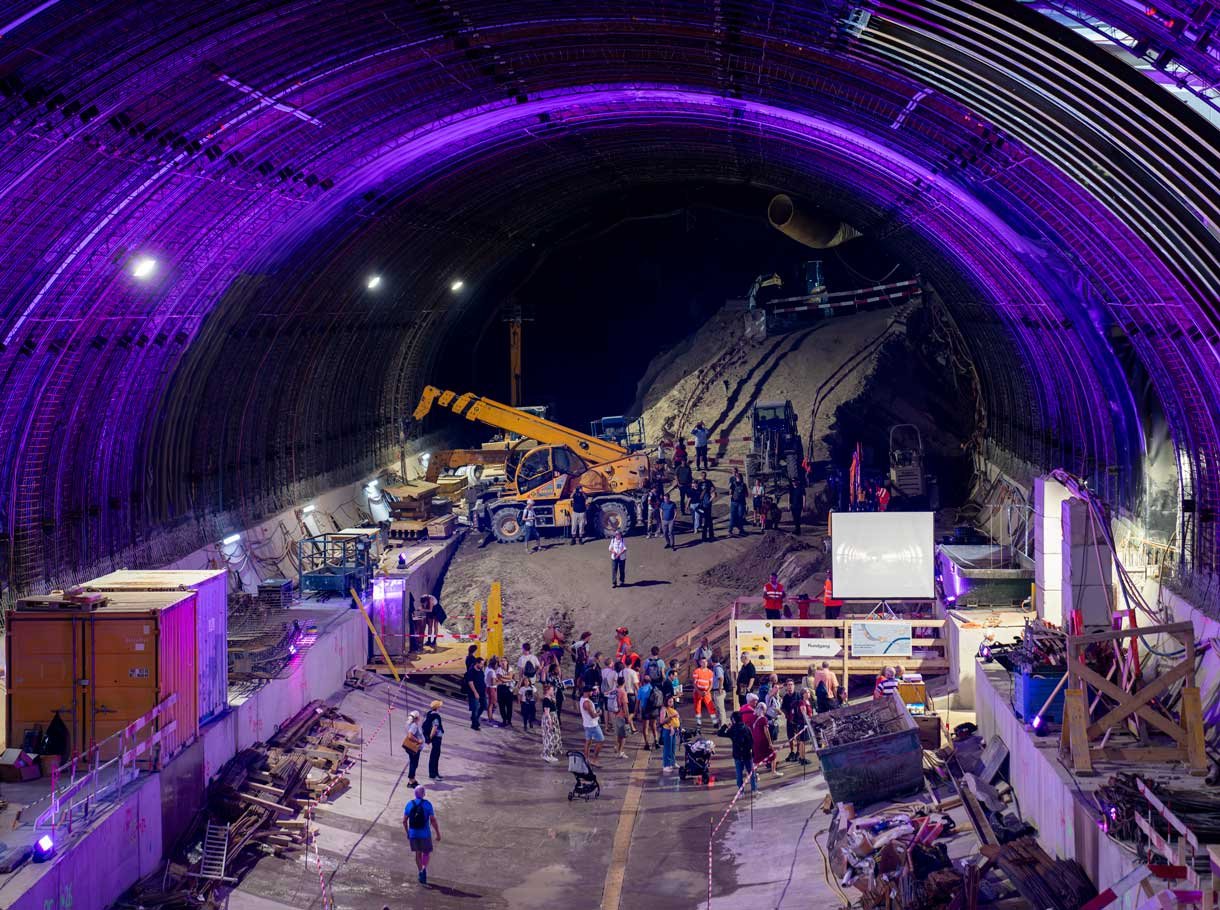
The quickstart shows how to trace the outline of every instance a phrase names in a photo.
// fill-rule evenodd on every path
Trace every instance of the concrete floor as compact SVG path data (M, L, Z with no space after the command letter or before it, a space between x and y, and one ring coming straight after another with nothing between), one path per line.
M427 888L419 885L401 826L401 813L409 797L400 745L405 697L412 709L426 703L432 695L409 687L399 693L390 728L383 727L391 682L363 692L350 692L340 708L365 726L368 743L361 790L359 769L352 770L352 788L318 810L320 857L329 906L342 910L392 908L585 908L671 910L706 908L709 828L722 817L736 790L725 740L710 787L679 783L676 775L661 778L659 754L630 746L628 760L603 752L600 800L570 803L566 797L573 781L564 764L548 765L539 760L539 735L485 725L478 734L470 729L464 706L447 703L443 782L429 788L442 829ZM836 907L842 905L823 878L821 859L811 839L829 820L818 808L825 791L819 774L800 776L791 770L781 781L766 777L756 801L739 800L713 842L713 907L767 906ZM263 859L230 897L229 910L281 910L323 907L317 865L297 860ZM574 749L580 742L575 717L566 711L565 744Z

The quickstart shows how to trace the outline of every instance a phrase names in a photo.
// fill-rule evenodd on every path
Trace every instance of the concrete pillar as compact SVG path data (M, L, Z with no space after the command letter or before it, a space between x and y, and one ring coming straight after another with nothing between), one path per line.
M1062 602L1063 554L1062 503L1071 496L1065 486L1048 476L1035 478L1034 485L1035 579L1037 594L1037 612L1039 617L1056 624L1061 623L1063 615Z
M1061 597L1063 622L1066 628L1070 616L1076 610L1083 617L1083 632L1109 631L1112 627L1113 599L1113 571L1112 556L1100 519L1091 514L1091 509L1083 500L1072 498L1063 502L1061 507L1063 536Z

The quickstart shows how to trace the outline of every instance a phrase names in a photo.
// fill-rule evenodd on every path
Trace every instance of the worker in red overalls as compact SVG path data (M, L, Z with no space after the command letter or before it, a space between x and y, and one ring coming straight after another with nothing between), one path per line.
M781 620L785 593L784 585L779 582L777 574L773 572L769 575L769 580L764 586L764 607L766 618L773 621Z
M891 499L891 493L887 485L881 485L876 492L876 507L878 512L886 512Z
M826 608L826 619L839 619L841 614L841 609L843 601L834 599L832 591L832 580L829 572L824 583L823 602Z

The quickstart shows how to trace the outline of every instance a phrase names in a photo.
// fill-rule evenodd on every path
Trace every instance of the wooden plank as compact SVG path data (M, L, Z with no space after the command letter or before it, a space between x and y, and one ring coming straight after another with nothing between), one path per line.
M1077 636L1068 636L1067 641L1069 649L1096 642L1135 636L1152 636L1162 634L1167 634L1184 641L1187 635L1193 642L1194 632L1193 624L1189 622L1183 622L1133 629L1123 629L1100 632Z
M1089 741L1087 735L1087 706L1084 690L1079 688L1068 688L1065 692L1064 711L1065 733L1068 737L1073 763L1073 770L1080 775L1090 775L1094 773L1091 759Z
M1097 721L1090 725L1087 732L1090 739L1094 739L1154 699L1180 678L1185 676L1187 664L1181 663L1170 672L1160 675L1152 682L1139 691L1135 696L1129 697Z
M294 814L296 810L289 806L264 800L260 798L247 793L242 792L238 794L239 798L246 802L259 807L280 813L287 814Z
M1126 702L1134 699L1130 694L1091 669L1076 661L1070 661L1069 666L1070 672L1076 681L1085 681L1118 702L1121 709ZM1132 713L1136 713L1150 724L1182 744L1186 738L1186 732L1171 721L1156 712L1145 707L1139 707L1133 712L1125 712L1123 716ZM1087 711L1084 716L1087 721Z
M1099 760L1133 762L1170 762L1186 760L1186 750L1181 747L1131 746L1133 747L1108 747L1098 750L1092 750L1092 755Z
M1208 762L1205 748L1204 729L1201 705L1201 694L1199 689L1191 684L1182 688L1181 716L1186 735L1187 760L1191 767L1191 774L1207 774ZM1194 664L1192 660L1187 665L1193 669Z

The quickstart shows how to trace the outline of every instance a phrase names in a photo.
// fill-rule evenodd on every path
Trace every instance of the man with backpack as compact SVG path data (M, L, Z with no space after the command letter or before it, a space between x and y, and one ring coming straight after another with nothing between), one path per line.
M522 653L518 660L517 665L518 670L522 677L532 679L537 676L539 662L537 657L531 653L531 647L530 643L526 642L522 644Z
M660 656L660 650L658 646L651 646L650 657L643 662L643 675L655 686L659 686L664 682L666 673L666 663Z
M418 881L422 884L427 884L427 869L434 844L440 842L441 834L433 805L425 798L426 792L425 787L421 785L414 788L414 797L404 808L403 827L407 834L409 846L415 856L418 870Z
M583 539L587 526L587 498L582 487L578 482L571 498L571 507L572 513L570 545L583 544Z

